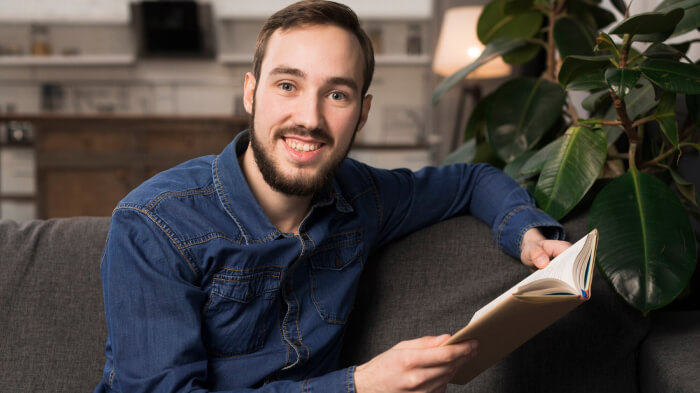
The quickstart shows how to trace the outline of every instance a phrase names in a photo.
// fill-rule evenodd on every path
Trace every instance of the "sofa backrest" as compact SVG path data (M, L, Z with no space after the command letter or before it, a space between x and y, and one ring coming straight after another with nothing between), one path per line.
M109 217L91 218L82 217L21 222L0 219L0 303L2 310L0 323L0 392L91 392L101 377L104 364L104 346L106 333L100 272L101 253L106 239L109 222Z
M70 218L18 223L0 219L0 392L90 392L102 376L106 333L99 266L110 218ZM467 322L473 312L527 275L528 271L518 261L505 255L495 247L490 228L472 217L465 216L451 219L410 235L378 251L368 262L347 334L344 359L347 364L358 364L387 349L401 340L456 331ZM600 391L637 392L637 348L648 331L648 323L639 313L624 304L598 273L593 281L592 298L466 386L451 386L447 392L595 392ZM577 239L587 232L585 216L565 224L572 239Z
M465 325L476 311L527 276L530 272L520 262L497 249L490 227L471 216L460 216L431 226L408 236L377 252L367 263L347 333L343 365L357 364L368 360L400 341L427 335L454 333ZM594 275L591 299L540 333L511 354L464 386L449 385L447 393L486 392L514 393L527 392L557 392L580 393L600 392L637 393L637 350L648 331L648 321L637 311L626 305L597 271ZM570 240L577 240L588 232L586 214L576 216L564 222Z

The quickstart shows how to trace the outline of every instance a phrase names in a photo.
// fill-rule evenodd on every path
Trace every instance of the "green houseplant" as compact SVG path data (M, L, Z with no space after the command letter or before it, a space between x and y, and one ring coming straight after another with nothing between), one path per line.
M696 238L689 217L699 213L695 189L676 172L678 160L684 154L696 154L700 149L700 67L685 55L693 40L670 45L667 40L700 28L700 0L664 0L653 12L631 15L623 0L613 0L613 5L625 17L618 22L614 14L600 6L600 0L493 0L483 8L476 31L485 48L480 57L443 81L433 93L434 104L448 90L477 68L500 56L509 64L524 63L539 55L546 58L546 68L539 78L516 78L509 80L478 102L471 114L465 130L465 143L447 158L447 162L493 162L532 191L539 207L560 220L580 202L598 179L609 179L595 196L589 211L589 227L600 230L597 268L628 303L645 313L669 304L685 289L696 265ZM582 105L590 115L582 118L570 97L573 91L585 92Z

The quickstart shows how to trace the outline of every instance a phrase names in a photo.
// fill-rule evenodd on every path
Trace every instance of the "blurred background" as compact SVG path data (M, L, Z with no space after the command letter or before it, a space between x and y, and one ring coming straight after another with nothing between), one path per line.
M266 17L293 1L276 0L246 1L233 0L183 1L77 0L4 0L0 2L0 218L25 219L83 215L110 215L113 207L127 192L154 174L187 159L206 154L217 154L240 131L248 127L242 104L243 75L250 69L257 34ZM439 82L456 68L444 68L435 51L446 11L459 6L473 6L473 20L466 19L462 25L473 29L484 1L411 0L346 0L346 4L355 10L375 45L377 66L370 92L375 97L367 126L358 136L350 155L377 167L418 169L427 165L438 165L453 150L474 103L510 76L540 75L541 59L517 67L489 64L484 73L471 75L464 83L468 96L454 88L434 107L430 96ZM483 48L469 33L459 33L461 50L475 58ZM655 0L634 2L634 12L655 7ZM690 52L691 59L699 57L697 44Z

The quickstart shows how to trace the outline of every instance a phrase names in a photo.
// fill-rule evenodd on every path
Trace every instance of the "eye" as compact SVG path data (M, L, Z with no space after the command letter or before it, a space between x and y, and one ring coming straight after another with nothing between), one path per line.
M279 86L280 88L285 91L292 91L294 90L294 86L290 83L286 82L283 82L279 84Z
M341 92L335 91L331 93L330 93L329 97L333 100L338 101L342 100L346 100L347 98L346 94Z

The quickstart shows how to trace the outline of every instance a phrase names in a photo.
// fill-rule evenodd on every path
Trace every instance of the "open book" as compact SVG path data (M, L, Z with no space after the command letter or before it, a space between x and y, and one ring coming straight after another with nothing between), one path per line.
M477 356L460 369L450 383L465 384L580 304L590 298L590 290L595 262L595 256L598 238L598 233L595 229L552 260L546 268L536 271L482 308L474 314L468 325L453 335L444 345L448 345L470 339L476 339L480 342Z

